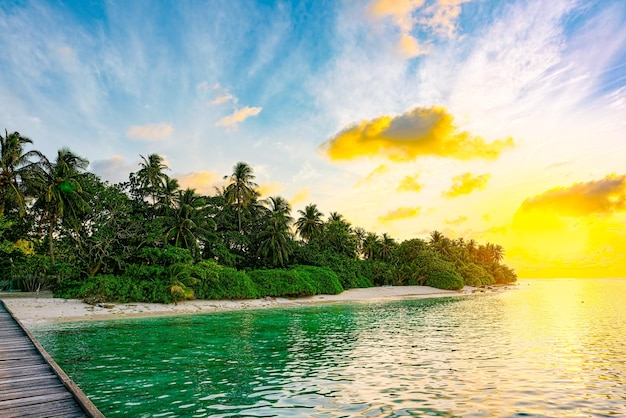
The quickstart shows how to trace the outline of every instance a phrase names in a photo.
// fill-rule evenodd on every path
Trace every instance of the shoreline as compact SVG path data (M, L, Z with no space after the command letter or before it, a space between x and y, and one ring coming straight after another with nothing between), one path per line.
M48 297L4 297L0 294L2 301L26 327L37 324L84 321L94 321L184 315L216 312L293 307L352 302L370 302L464 296L473 294L498 292L509 288L509 286L484 289L482 288L465 287L459 291L438 289L425 286L385 286L368 288L350 289L336 295L319 295L296 298L281 298L267 297L259 299L235 300L189 300L173 304L143 303L107 303L92 305L73 299L59 299Z

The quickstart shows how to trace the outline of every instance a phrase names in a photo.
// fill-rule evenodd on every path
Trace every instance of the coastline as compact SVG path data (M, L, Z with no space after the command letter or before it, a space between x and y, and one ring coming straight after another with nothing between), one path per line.
M68 299L57 299L49 297L29 298L20 297L14 298L0 296L4 303L25 326L44 323L109 320L161 316L170 316L203 313L302 306L348 302L366 302L463 296L472 294L498 292L509 287L497 287L486 289L479 289L467 286L458 291L437 289L425 286L386 286L369 288L349 289L337 295L320 295L296 298L280 298L268 297L260 299L242 300L190 300L172 304L144 303L117 303L90 305L80 300Z

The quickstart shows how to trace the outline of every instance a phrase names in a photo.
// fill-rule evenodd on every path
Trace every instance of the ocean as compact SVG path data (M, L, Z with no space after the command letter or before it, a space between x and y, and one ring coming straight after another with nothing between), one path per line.
M626 416L626 279L552 279L548 280L521 280L509 291L448 298L350 303L140 319L36 325L32 331L50 354L107 417L395 417L408 416L475 417L593 417Z

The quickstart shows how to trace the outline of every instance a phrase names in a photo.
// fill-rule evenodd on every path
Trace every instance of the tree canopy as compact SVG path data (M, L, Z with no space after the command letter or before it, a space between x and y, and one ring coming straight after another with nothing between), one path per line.
M426 240L417 238L399 242L386 233L379 234L351 224L342 214L331 210L326 218L315 203L309 203L293 217L291 204L282 196L271 196L262 201L252 166L244 162L235 163L232 173L224 176L226 184L212 196L199 194L193 189L181 189L177 180L167 175L169 168L158 154L142 155L137 171L129 174L127 182L110 184L87 170L88 161L67 148L60 148L52 162L36 149L27 149L34 141L19 134L6 132L0 142L0 275L13 278L26 288L35 281L40 286L48 286L59 295L101 299L158 301L168 302L195 295L199 297L256 297L271 294L302 294L376 285L428 285L453 289L468 285L476 286L514 282L516 278L514 271L502 263L505 250L498 244L452 239L435 230ZM254 273L268 270L276 273Z

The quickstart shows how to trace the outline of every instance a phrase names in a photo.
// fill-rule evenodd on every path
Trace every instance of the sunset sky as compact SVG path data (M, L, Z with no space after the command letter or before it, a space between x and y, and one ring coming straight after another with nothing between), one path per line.
M251 164L265 196L282 195L297 209L315 202L322 212L338 211L355 225L377 233L387 232L399 240L425 236L437 229L447 236L499 243L506 249L505 261L523 277L626 277L626 0L363 0L257 1L247 0L175 1L8 1L0 2L0 127L30 137L36 147L51 158L62 145L91 160L90 170L112 182L122 181L139 168L140 155L162 154L180 184L210 195L238 160Z

